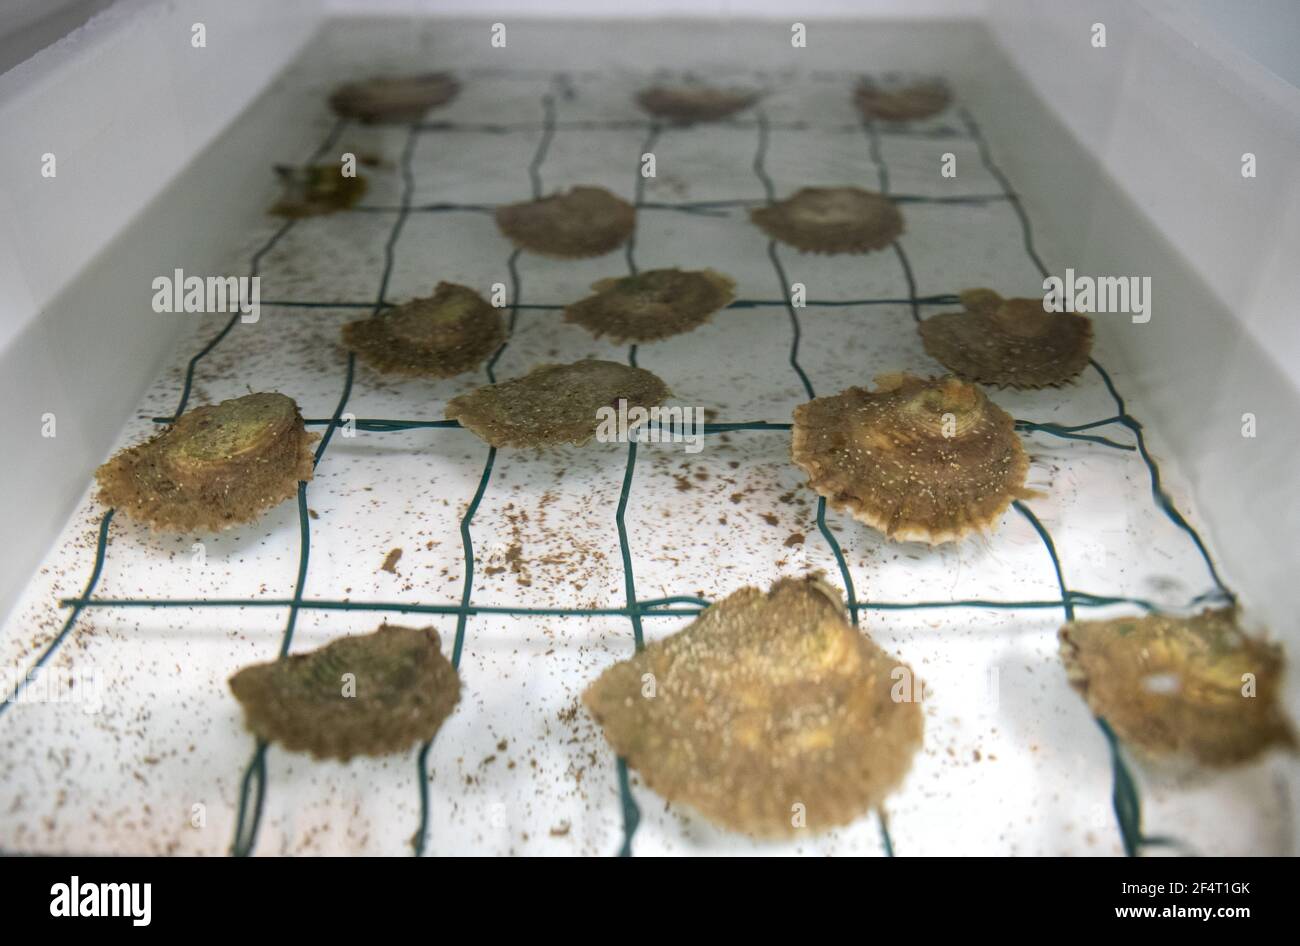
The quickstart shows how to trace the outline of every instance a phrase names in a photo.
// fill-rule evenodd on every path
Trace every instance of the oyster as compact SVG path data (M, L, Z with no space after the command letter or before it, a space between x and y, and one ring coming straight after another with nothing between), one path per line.
M922 741L923 715L909 669L850 624L839 593L816 577L778 580L767 594L749 586L712 605L683 630L608 668L587 690L582 699L610 743L650 788L672 803L685 803L725 828L763 837L789 836L805 826L815 832L846 824L877 807L903 780ZM900 692L899 679L910 681Z
M384 624L372 634L340 638L316 650L241 669L228 680L233 694L243 707L247 725L255 735L292 751L307 751L315 757L346 760L359 755L377 756L402 751L433 738L460 698L460 682L455 669L442 653L438 634L431 628L418 629Z
M313 457L309 446L317 437L306 433L295 401L279 393L257 393L197 408L184 414L170 428L143 443L122 450L96 471L99 501L159 530L184 532L215 531L256 519L263 511L297 494L298 482L312 479Z
M894 203L881 194L852 187L819 188L801 188L789 198L751 211L751 220L769 236L805 252L824 253L862 253L887 247L903 232L903 218Z
M924 379L905 374L878 377L876 391L854 386L834 396L817 398L794 409L792 460L809 475L809 486L838 508L898 541L916 540L934 544L955 540L996 523L1013 500L1033 495L1023 487L1029 462L1014 428L1014 419L988 400L980 388L954 378Z
M500 313L473 290L458 284L439 282L433 296L416 299L367 319L346 324L342 331L344 344L380 372L439 378L451 377L475 369L505 341L506 332Z
M734 299L734 281L712 270L682 271L675 268L649 271L627 277L604 279L592 284L596 294L565 307L565 321L582 325L598 338L608 335L615 342L646 342L665 338L686 332L702 324L715 312L729 305Z
M1036 388L1061 385L1079 374L1088 365L1092 342L1092 322L1085 316L1066 312L1054 313L1046 311L1040 298L1005 299L988 289L971 289L959 294L965 311L938 314L922 321L918 327L926 351L956 375L970 381L1019 388Z
M500 231L518 247L542 255L566 259L600 256L613 250L628 240L635 228L636 212L633 206L607 190L597 187L578 186L565 193L497 208L495 216Z
M927 118L939 113L947 107L951 99L948 88L943 82L936 80L918 82L908 85L881 85L865 80L855 89L855 103L864 118L892 121L906 121Z
M1208 767L1226 767L1248 762L1274 746L1295 747L1294 731L1279 705L1284 664L1281 648L1249 637L1239 629L1234 608L1205 610L1192 617L1157 615L1101 621L1075 621L1059 630L1060 653L1072 686L1083 696L1094 714L1105 719L1124 742L1155 758L1183 756Z
M341 117L356 119L368 124L419 122L429 110L450 102L459 93L460 85L450 74L441 72L404 76L390 76L376 77L339 86L329 98L330 106Z
M452 399L446 407L445 417L459 422L493 447L536 447L568 443L578 445L591 441L601 422L601 408L615 408L624 400L629 408L657 406L671 394L664 382L649 371L609 361L588 359L568 364L541 365L520 378L481 387Z
M659 118L678 124L689 124L719 120L753 105L760 98L757 92L740 89L731 89L691 84L673 86L656 86L642 90L637 96L637 102L645 111Z

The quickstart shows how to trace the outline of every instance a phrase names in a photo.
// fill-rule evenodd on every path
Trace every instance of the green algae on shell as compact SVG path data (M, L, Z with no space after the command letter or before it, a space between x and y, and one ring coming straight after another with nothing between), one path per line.
M951 96L946 84L938 80L923 81L905 85L897 84L882 85L864 79L855 90L855 103L864 118L891 121L906 121L928 118L944 110L950 104Z
M652 790L672 804L685 803L721 827L761 837L790 836L802 830L818 832L849 823L876 808L903 780L922 741L924 721L919 701L894 699L895 683L913 672L850 623L838 591L815 577L779 579L768 593L747 586L707 608L685 629L608 668L585 692L582 700L613 748Z
M1213 769L1245 764L1274 747L1295 748L1294 731L1279 704L1285 663L1279 646L1250 637L1239 628L1235 608L1206 609L1192 618L1157 614L1100 621L1074 621L1059 630L1060 654L1070 681L1095 715L1106 720L1121 740L1154 760L1188 759Z
M565 308L565 321L582 325L598 338L606 335L615 342L648 342L687 332L702 324L715 312L729 305L734 299L734 281L712 270L684 271L675 268L642 272L633 276L604 279L592 284L597 293Z
M275 169L285 188L283 196L270 210L270 214L295 219L328 214L348 209L356 205L367 189L367 179L362 175L347 176L341 173L341 166L325 165L298 167L279 165Z
M484 386L450 400L444 416L457 421L493 447L535 447L564 444L583 445L592 439L601 423L601 408L617 408L621 400L631 407L649 408L660 404L671 394L663 381L649 371L610 361L587 359L568 364L550 364L538 366L522 377Z
M246 724L257 737L292 751L305 751L319 759L348 760L355 756L376 756L400 752L432 739L460 699L460 682L456 671L441 651L439 636L433 628L418 629L384 624L372 634L339 638L317 650L243 668L228 680L233 693L244 709Z
M122 450L97 470L98 501L158 530L184 532L217 531L258 518L262 512L296 495L299 482L312 479L313 456L309 445L317 438L306 433L296 402L280 393L257 393L190 410L166 430L143 443Z
M529 201L498 207L494 214L500 231L518 247L541 255L565 259L594 257L610 252L626 242L635 229L636 213L634 206L601 187L577 186L568 191Z
M439 72L404 76L381 76L344 84L333 91L329 101L334 112L341 117L356 119L368 124L391 123L401 124L419 122L429 110L450 102L459 93L459 83L449 73Z
M896 541L921 541L933 544L956 540L994 525L1014 500L1034 495L1024 487L1029 462L1014 427L1014 419L990 401L980 388L952 377L926 379L899 373L878 378L876 391L854 386L834 396L817 398L794 409L792 460L809 476L808 485L831 504Z
M475 369L505 341L506 331L500 312L469 287L440 281L431 297L418 298L364 320L346 324L342 330L344 345L379 372L438 378L447 378Z
M640 91L635 98L642 109L654 116L678 124L689 124L719 120L750 107L759 99L759 93L750 90L724 88L695 84L686 84L671 86L655 86Z
M922 321L918 328L926 351L956 375L972 382L1028 389L1062 385L1078 375L1088 365L1092 343L1092 323L1086 316L1065 312L1047 312L1040 298L1004 299L989 289L968 289L959 294L965 311L936 314Z
M751 210L751 221L771 237L805 252L822 253L863 253L889 246L903 231L903 217L893 202L881 194L853 187L805 187L784 200Z

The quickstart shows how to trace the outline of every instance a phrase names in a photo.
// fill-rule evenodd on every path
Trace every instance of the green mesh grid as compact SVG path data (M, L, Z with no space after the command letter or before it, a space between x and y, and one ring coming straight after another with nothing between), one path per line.
M610 616L629 619L635 649L643 648L642 619L695 616L711 602L689 595L638 600L625 518L637 459L637 442L628 442L625 471L615 517L623 565L625 601L621 608L533 608L473 605L472 596L475 562L472 523L491 479L497 449L488 450L475 492L460 521L465 571L460 602L413 604L308 598L304 595L311 537L306 482L297 487L301 554L292 599L199 599L95 598L94 592L104 568L112 508L100 520L93 567L82 595L59 601L69 615L0 710L1 715L23 690L31 674L43 666L65 641L86 608L288 607L279 653L288 654L299 614L304 609L456 615L452 663L459 668L470 615ZM383 274L375 301L274 300L260 303L270 307L369 309L374 314L394 305L385 298L399 237L410 214L461 211L493 212L493 206L443 203L413 206L412 152L421 134L470 129L501 134L542 129L541 138L527 170L533 198L544 196L540 169L555 134L562 130L646 128L640 154L652 149L663 127L655 120L556 122L553 96L542 96L542 123L423 122L409 125L401 156L402 200L397 207L361 206L351 212L394 214L394 221L385 245ZM1069 588L1051 535L1024 501L1012 503L1040 537L1054 570L1061 597L1047 600L858 601L847 562L826 521L826 500L819 496L816 524L836 561L854 624L863 611L947 609L1061 610L1068 622L1079 608L1126 604L1153 613L1158 606L1143 599L1091 593ZM1114 415L1083 424L1067 426L1016 419L1016 428L1138 453L1148 471L1153 502L1194 544L1215 586L1189 603L1234 602L1199 534L1176 508L1162 486L1159 467L1147 448L1141 423L1129 413L1110 376L1095 358L1090 362L1116 406ZM871 119L839 130L863 134L879 176L879 190L898 203L977 204L1008 201L1020 221L1025 251L1045 278L1050 274L1034 247L1031 224L1018 195L993 159L977 123L964 107L956 107L966 138L977 146L983 165L1001 186L1001 193L947 198L890 193L889 171L879 148L883 132ZM1111 727L1101 718L1096 720L1107 742L1112 770L1112 802L1124 851L1131 857L1152 846L1184 847L1175 839L1143 835L1139 793ZM256 844L267 789L266 742L259 740L243 773L232 855L248 856ZM802 329L776 242L768 241L767 254L782 295L775 299L737 299L728 308L786 307L791 327L789 364L810 399L817 395L798 358ZM908 297L805 302L810 307L908 305L917 323L922 305L956 303L956 294L917 296L914 273L901 243L891 244L909 288ZM754 121L730 121L727 126L756 128L757 144L752 168L771 204L776 197L765 164L771 128L810 128L806 122L770 123L760 107ZM562 306L523 303L517 248L506 260L511 282L509 334L485 366L489 382L496 382L494 367L510 342L520 311L558 311ZM240 318L237 312L188 362L176 409L171 416L152 419L168 425L187 409L197 365L227 337ZM325 428L313 460L319 465L346 410L354 380L355 356L348 354L343 392L330 418L307 418L305 424ZM640 816L624 761L616 761L623 822L622 855L630 855ZM646 202L638 164L636 206L724 217L729 209L763 202L715 201L666 204ZM416 755L421 818L410 842L417 856L425 852L430 816L427 770L430 741ZM357 429L376 433L460 427L454 420L368 418L351 421ZM704 433L789 431L790 423L743 422L705 423ZM299 221L290 218L252 256L249 275L258 275L261 261ZM315 163L335 145L348 123L339 119L309 161ZM1131 445L1089 431L1111 427L1124 427L1134 436ZM884 809L877 812L885 854L895 854ZM624 247L628 271L636 274L636 232ZM562 90L568 78L559 73L550 78ZM637 345L628 348L628 363L636 365Z

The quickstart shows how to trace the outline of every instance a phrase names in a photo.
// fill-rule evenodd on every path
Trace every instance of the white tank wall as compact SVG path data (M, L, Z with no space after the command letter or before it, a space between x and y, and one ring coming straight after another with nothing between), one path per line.
M230 124L296 54L318 26L318 4L309 0L225 0L221 4L124 0L0 78L0 167L6 169L0 204L0 435L6 460L0 467L0 494L7 499L0 550L0 614L5 613L52 541L123 423L173 344L180 321L151 311L150 281L179 264L193 272L223 260L229 233L269 196L263 166L252 177L244 159L215 149L181 181L177 176ZM144 211L163 194L172 207L165 229ZM191 47L191 26L202 20L207 28L207 48ZM41 177L42 155L55 154L57 177ZM56 437L42 437L43 417L54 414Z

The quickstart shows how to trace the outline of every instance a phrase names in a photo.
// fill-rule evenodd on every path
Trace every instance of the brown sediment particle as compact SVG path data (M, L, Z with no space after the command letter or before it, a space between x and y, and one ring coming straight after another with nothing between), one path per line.
M420 121L427 111L450 102L460 90L459 84L450 74L440 72L405 76L382 76L345 84L337 88L330 97L330 107L341 117L356 119L368 124L383 123L407 123Z
M626 242L635 228L636 212L633 206L607 190L599 187L578 186L565 193L497 208L495 218L502 233L519 247L542 255L560 258L582 258L604 255Z
M959 296L965 311L938 314L922 321L918 327L926 351L951 371L969 381L1023 389L1062 385L1078 375L1088 364L1092 343L1092 320L1075 313L1046 311L1042 299L1030 298L1004 299L988 288L964 290Z
M396 566L403 554L403 550L400 548L393 548L386 556L381 566L381 570L397 575Z
M903 218L894 203L881 194L853 187L801 188L790 197L767 206L751 210L751 220L769 236L805 252L824 253L862 253L886 247L904 231Z
M1121 740L1155 759L1184 757L1209 767L1222 768L1246 763L1274 747L1295 748L1295 734L1279 703L1284 666L1281 647L1247 636L1238 626L1235 608L1206 609L1193 617L1158 615L1102 621L1073 621L1059 631L1061 657L1071 683L1095 715L1106 720Z
M362 175L345 176L339 166L325 165L298 167L279 165L275 169L285 189L282 196L269 212L274 215L291 218L301 218L327 214L347 209L355 205L366 192L368 180Z
M386 373L439 378L451 377L475 369L505 341L506 333L500 312L469 287L440 281L431 297L418 298L390 310L380 312L368 319L346 324L342 331L344 344L377 370Z
M908 85L881 85L865 80L855 89L855 103L864 118L891 121L904 121L928 118L944 110L949 105L951 97L946 84L937 80L919 82Z
M608 335L613 342L648 342L687 332L704 323L714 313L733 302L735 283L730 278L710 270L684 271L675 268L649 271L626 277L603 279L591 285L596 294L565 307L565 321L581 325L598 338Z
M686 803L720 826L766 838L798 833L796 816L802 809L808 830L817 832L848 823L874 808L902 781L921 742L924 718L917 701L895 701L891 692L898 671L912 672L849 623L839 592L815 577L778 580L767 594L748 586L708 608L683 631L647 646L639 655L608 668L585 692L583 701L615 750L667 801Z
M310 446L317 436L307 434L295 401L279 393L258 393L194 409L181 416L173 426L145 442L122 450L97 470L98 501L158 530L183 532L216 531L255 519L265 510L297 494L298 482L312 479L313 458Z
M600 423L601 408L618 409L619 401L626 401L628 410L659 405L671 394L663 381L649 371L609 361L588 359L568 364L540 365L521 377L481 387L452 399L446 407L445 417L457 421L494 447L535 447L568 443L580 445L592 440Z
M441 652L439 637L433 628L418 629L384 624L372 634L341 638L311 652L243 668L230 678L230 689L243 707L248 728L261 739L277 743L290 750L310 752L314 757L347 760L356 755L376 756L402 751L433 738L460 698L460 683L455 670Z
M834 396L818 398L794 409L792 460L809 475L808 485L837 508L898 541L916 540L934 544L955 540L996 523L1013 500L1034 495L1023 487L1029 463L1009 415L990 402L980 388L954 378L922 379L902 373L878 378L876 391L854 386Z
M677 86L656 86L643 90L637 94L637 103L648 113L677 124L687 124L719 120L753 105L759 99L759 93L750 90L722 88L700 85L681 85Z

